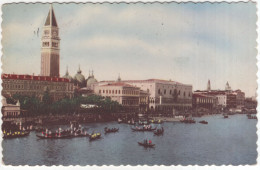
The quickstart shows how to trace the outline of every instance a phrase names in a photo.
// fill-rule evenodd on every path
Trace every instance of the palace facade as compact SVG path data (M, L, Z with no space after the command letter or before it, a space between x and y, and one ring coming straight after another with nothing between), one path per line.
M35 96L39 98L41 100L45 91L49 91L50 94L53 100L56 101L61 99L65 97L67 97L71 98L74 94L73 82L72 84L69 80L70 79L54 77L42 76L25 75L7 74L2 74L1 79L2 77L2 95L5 96L13 96L14 94L18 94L28 96Z

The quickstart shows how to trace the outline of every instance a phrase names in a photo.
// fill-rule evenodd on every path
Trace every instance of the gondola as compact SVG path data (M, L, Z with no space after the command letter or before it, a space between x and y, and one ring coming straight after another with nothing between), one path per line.
M208 122L204 120L200 121L199 122L199 123L204 124L208 124Z
M68 139L74 137L71 135L60 135L62 136L56 135L46 135L48 136L44 135L35 135L40 139Z
M155 130L156 130L156 128L144 129L146 128L135 129L137 128L132 128L131 127L132 131L137 132L142 132L146 131L151 132Z
M19 131L17 132L4 132L3 138L5 139L18 138L25 137L29 135L30 133L30 131Z
M154 135L158 136L163 135L164 131L164 130L163 126L161 129L157 129L157 131L154 131Z
M74 138L79 137L89 137L90 135L88 133L84 134L85 133L82 133L78 134L72 134L73 139Z
M96 134L91 134L89 137L89 141L94 141L92 140L100 139L101 138L101 134L99 133L94 133Z
M115 133L119 131L119 128L114 128L108 129L110 128L104 128L105 134L110 133Z
M181 120L180 122L184 123L193 124L191 123L195 123L197 122L193 119L183 119L185 120Z
M151 144L147 143L146 145L146 143L138 142L138 144L145 147L146 148L151 148L155 147L155 144Z

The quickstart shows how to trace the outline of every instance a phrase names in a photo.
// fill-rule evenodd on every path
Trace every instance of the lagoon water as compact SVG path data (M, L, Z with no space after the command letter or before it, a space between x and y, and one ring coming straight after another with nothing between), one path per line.
M247 119L246 115L236 115L230 116L227 120L220 115L196 118L197 121L202 120L208 121L209 125L199 124L184 124L176 122L165 123L159 126L164 126L165 132L162 137L155 136L150 132L131 132L131 125L123 124L119 124L116 122L84 124L83 126L87 128L91 133L93 130L102 132L102 139L95 141L89 142L88 138L59 139L55 140L38 140L33 131L28 137L13 139L5 139L2 141L3 153L3 162L7 165L101 165L136 165L140 164L157 165L197 165L215 164L216 165L229 164L233 165L256 164L257 153L256 148L257 135L256 134L256 128L257 120L251 120ZM136 143L147 138L152 140L156 145L154 149L146 149ZM104 135L104 129L106 127L119 127L119 133L110 134Z

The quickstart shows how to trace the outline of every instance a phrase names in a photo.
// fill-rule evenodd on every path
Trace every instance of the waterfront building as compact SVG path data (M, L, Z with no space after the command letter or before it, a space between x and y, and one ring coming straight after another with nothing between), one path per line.
M217 99L217 101L216 105L222 108L226 108L227 104L227 98L226 94L222 94L220 93L215 95Z
M149 108L148 110L153 112L160 113L173 113L173 110L188 110L192 108L192 85L188 85L173 81L169 80L170 81L157 79L139 80L121 80L121 77L119 82L123 82L131 85L135 87L137 87L146 92L149 93ZM115 81L102 81L94 84L96 85L94 86L98 86L114 82L117 82Z
M234 108L241 109L244 107L245 103L245 93L238 89L233 91L230 86L228 82L227 81L225 88L225 90L213 90L209 89L201 91L199 90L192 92L195 94L201 94L206 95L215 96L217 100L215 105L221 108L228 108L226 109ZM210 87L210 81L208 81L208 87Z
M257 102L258 101L254 100L253 96L252 98L246 98L245 100L245 104L244 108L247 109L249 109L256 110L257 106Z
M142 90L140 90L139 103L139 109L140 113L147 113L149 109L149 98L150 94L146 91Z
M130 111L135 111L135 112L139 111L139 104L140 88L136 87L133 86L123 82L111 82L113 83L108 83L96 86L94 90L95 94L101 95L102 96L111 98L111 100L116 101L120 104L126 109Z
M20 116L21 112L20 108L20 104L19 99L16 104L8 104L5 97L3 95L2 97L2 115L4 118L7 117L16 117Z
M245 105L245 93L238 89L239 90L236 90L232 93L236 94L236 104L237 108L241 108L240 109L244 107Z
M42 76L25 75L7 74L2 74L2 95L7 96L12 96L15 94L23 95L28 96L35 96L39 98L41 100L45 91L49 91L50 95L54 101L60 100L61 99L65 97L69 97L70 99L74 94L73 85L74 84L68 80L70 79L54 77Z
M50 9L43 28L42 40L41 53L41 76L58 77L60 76L59 72L60 66L60 45L59 30L58 26L52 5L51 5Z
M210 95L204 94L200 94L196 93L192 95L192 105L194 109L204 108L207 109L211 110L215 108L217 105L217 97Z

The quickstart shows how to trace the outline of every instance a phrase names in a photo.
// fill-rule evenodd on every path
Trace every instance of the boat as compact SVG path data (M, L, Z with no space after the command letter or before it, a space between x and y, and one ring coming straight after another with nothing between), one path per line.
M66 139L74 137L71 135L62 135L60 136L56 135L58 136L48 135L39 135L37 134L36 136L41 139Z
M228 115L227 114L223 114L224 118L228 118Z
M110 129L106 127L104 128L105 134L108 133L115 133L119 131L119 128L112 128Z
M193 124L191 123L196 123L196 121L194 119L190 118L186 118L182 120L180 120L180 122L184 123Z
M75 133L71 135L73 138L78 137L87 137L91 136L87 133L81 133L83 132L79 133Z
M163 126L161 129L156 129L158 130L154 131L154 135L158 136L163 135L164 131L164 130Z
M157 129L155 128L147 128L144 127L140 128L132 128L131 127L132 131L137 132L142 132L146 131L151 132Z
M154 144L153 144L149 143L151 144L143 142L138 142L138 144L145 147L146 148L152 148L156 145Z
M199 123L204 124L208 124L208 122L204 120L200 121L199 122Z
M93 141L94 140L102 138L101 137L101 133L93 133L95 134L91 134L89 137L89 141Z
M157 124L162 124L164 122L161 120L151 120L150 123Z
M250 114L247 115L248 119L257 119L257 116L253 116Z
M29 135L30 133L30 131L22 131L8 132L4 130L3 133L3 137L4 139L17 138L25 137Z

